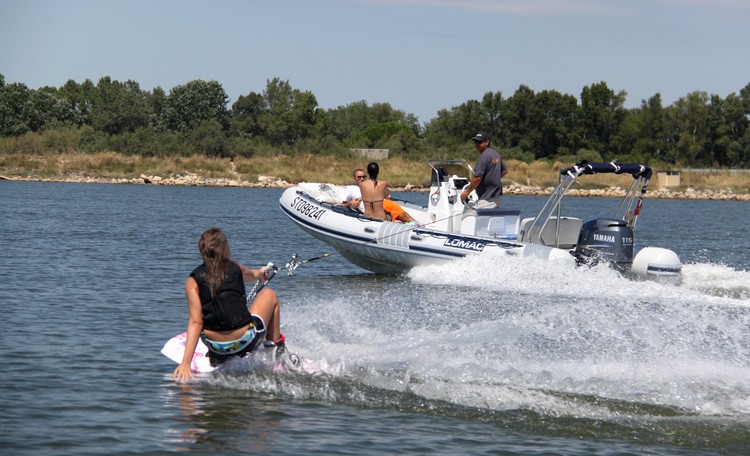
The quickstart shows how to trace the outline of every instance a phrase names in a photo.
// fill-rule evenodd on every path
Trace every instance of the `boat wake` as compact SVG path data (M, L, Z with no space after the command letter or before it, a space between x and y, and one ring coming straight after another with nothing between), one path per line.
M658 428L668 435L670 426L685 426L685 420L696 420L697 431L735 441L750 438L750 313L749 273L717 265L686 265L681 284L629 280L607 267L583 269L520 258L497 262L484 256L464 258L450 265L418 267L401 278L346 278L322 293L310 294L303 303L287 303L284 326L294 350L307 359L305 367L277 375L267 370L218 375L211 382L294 397L484 420L559 420L556 425L578 434L591 431L591 420L608 422L614 435L636 427L641 431ZM709 420L718 416L735 420L731 432L712 427Z
M750 271L736 270L725 265L700 263L684 265L682 273L682 288L692 290L710 296L717 296L733 298L739 300L750 301Z

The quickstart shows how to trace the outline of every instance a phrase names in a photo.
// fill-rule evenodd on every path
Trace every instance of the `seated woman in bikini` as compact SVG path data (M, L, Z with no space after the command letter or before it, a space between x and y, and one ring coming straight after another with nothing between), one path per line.
M353 171L353 177L355 185L350 185L346 187L347 193L346 200L342 202L342 205L359 211L364 214L364 203L361 202L361 191L358 185L360 181L364 181L367 177L363 169L358 168ZM417 225L416 220L399 205L388 197L383 202L383 208L387 215L390 214L390 218L386 220L397 221L413 225Z
M388 191L387 182L382 180L377 179L379 172L379 167L377 163L372 162L367 165L368 180L359 181L358 183L362 196L362 201L364 204L364 215L371 218L387 220L387 215L382 204L388 195Z
M184 382L193 377L190 365L199 337L209 348L208 355L212 365L216 366L233 357L243 356L263 344L276 346L277 355L286 351L284 335L280 333L280 306L277 294L269 288L265 288L258 293L251 306L247 308L245 283L266 277L267 268L250 269L232 260L226 236L219 228L211 228L203 233L199 242L199 250L204 263L193 270L185 284L185 289L188 305L187 341L182 362L174 371L173 378Z

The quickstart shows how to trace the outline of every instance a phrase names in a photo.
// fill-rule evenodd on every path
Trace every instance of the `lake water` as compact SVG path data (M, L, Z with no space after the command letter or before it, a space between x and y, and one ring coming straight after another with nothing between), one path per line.
M0 377L0 453L13 455L162 454L183 451L215 455L258 454L673 454L748 454L750 443L750 202L646 200L635 240L676 250L685 264L680 285L628 280L607 269L562 269L525 259L466 258L447 265L417 268L402 277L376 276L349 264L326 245L309 237L283 216L277 206L281 190L14 182L0 181L0 294L3 373ZM303 260L331 252L335 255L301 266L292 278L281 273L270 283L282 299L282 327L290 348L307 359L304 372L280 372L258 365L201 377L187 386L170 380L175 365L159 352L166 339L185 330L187 313L182 284L200 260L196 245L201 232L214 225L226 230L234 257L252 268L270 261L283 265L295 251ZM617 201L593 198L571 198L565 212L585 219L613 214ZM541 197L506 197L506 207L519 207L529 217L544 203ZM395 195L422 204L426 193Z

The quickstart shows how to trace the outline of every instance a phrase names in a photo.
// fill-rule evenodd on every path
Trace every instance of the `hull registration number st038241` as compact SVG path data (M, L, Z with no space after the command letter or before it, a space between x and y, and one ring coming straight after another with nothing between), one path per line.
M319 220L322 216L322 215L328 211L310 203L300 197L296 197L292 202L290 206L297 212L307 217L315 220Z

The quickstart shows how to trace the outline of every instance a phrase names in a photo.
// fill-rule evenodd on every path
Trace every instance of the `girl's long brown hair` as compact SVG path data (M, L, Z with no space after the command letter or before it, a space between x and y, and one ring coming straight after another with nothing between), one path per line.
M202 235L199 242L199 250L204 262L207 282L213 299L217 297L220 286L223 284L230 259L230 251L225 234L219 228L212 228L205 231Z

